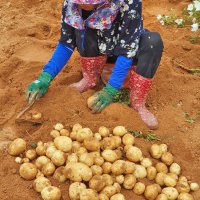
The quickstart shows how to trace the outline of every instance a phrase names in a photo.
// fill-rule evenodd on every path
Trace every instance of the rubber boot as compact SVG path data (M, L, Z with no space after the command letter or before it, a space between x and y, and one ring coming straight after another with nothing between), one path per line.
M106 62L107 57L105 56L100 56L96 57L81 57L82 70L83 78L79 82L69 85L72 87L74 87L81 92L83 92L94 87L98 84L104 66Z
M152 79L146 78L138 74L133 70L131 70L130 75L130 81L129 85L130 89L130 95L131 107L132 107L137 111L141 118L144 123L151 129L157 129L158 127L158 122L154 115L147 109L145 105L147 96L151 87L152 83Z

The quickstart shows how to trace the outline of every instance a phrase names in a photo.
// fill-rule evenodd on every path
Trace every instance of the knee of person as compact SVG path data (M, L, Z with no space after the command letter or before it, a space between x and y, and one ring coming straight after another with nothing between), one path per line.
M159 33L155 32L151 32L153 33L149 34L148 38L149 40L149 44L153 46L158 46L163 49L163 42L161 37Z

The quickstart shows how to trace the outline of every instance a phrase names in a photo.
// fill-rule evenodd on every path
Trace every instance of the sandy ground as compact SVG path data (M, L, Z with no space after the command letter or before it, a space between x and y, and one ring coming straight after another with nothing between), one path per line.
M15 124L15 118L17 114L26 104L24 91L28 84L36 78L41 71L42 67L49 59L55 47L59 37L60 21L60 14L62 2L54 0L49 1L37 0L31 0L6 1L0 0L0 114L0 143L1 151L0 156L1 160L0 165L0 200L37 200L41 199L40 195L33 191L31 183L20 178L18 172L19 165L14 162L14 158L8 155L5 147L9 141L16 137L23 137L29 142L42 140L46 141L50 140L49 133L53 126L57 122L62 122L68 128L75 123L80 123L84 126L90 127L93 131L97 131L98 127L102 125L112 128L116 125L123 125L130 129L146 132L149 131L141 121L136 112L126 106L119 104L113 104L107 108L100 114L93 115L86 106L86 100L95 90L91 90L82 94L67 87L68 84L78 81L81 77L79 56L76 52L68 64L56 78L53 82L47 94L39 101L34 106L31 111L40 111L43 115L43 124L40 126L36 126L26 123ZM162 27L157 20L155 16L158 14L165 14L172 8L179 11L189 2L185 1L170 1L162 0L158 1L148 0L144 0L144 17L146 27L151 30L160 32L164 41L165 48L161 64L155 78L153 86L147 101L150 110L154 112L158 118L160 123L160 128L154 132L162 139L162 142L168 144L178 163L182 166L182 174L186 176L193 181L199 181L200 173L200 120L198 119L192 124L185 122L184 113L189 113L193 118L200 110L200 77L198 76L189 74L172 62L175 59L182 62L187 68L200 68L200 49L198 44L192 44L186 39L192 34L188 28L179 29L171 27ZM149 156L148 150L151 143L138 138L136 144L143 149L144 155ZM63 199L68 199L68 184L60 184L52 179L53 184L61 187L63 195ZM132 199L141 200L145 197L134 196L131 192L124 191L127 200ZM196 200L200 200L200 192L193 193Z

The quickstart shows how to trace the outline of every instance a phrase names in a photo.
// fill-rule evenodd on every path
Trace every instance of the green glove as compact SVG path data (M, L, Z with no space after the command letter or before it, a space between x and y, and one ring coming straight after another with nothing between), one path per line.
M42 72L38 78L30 84L26 90L26 97L29 102L29 103L33 101L32 100L40 98L48 89L50 85L50 83L53 79L53 78L50 74L46 72Z
M101 91L94 94L94 101L92 102L90 107L94 113L97 112L101 112L102 110L113 102L113 99L118 90L118 89L115 88L108 84L107 83L106 87L104 87Z

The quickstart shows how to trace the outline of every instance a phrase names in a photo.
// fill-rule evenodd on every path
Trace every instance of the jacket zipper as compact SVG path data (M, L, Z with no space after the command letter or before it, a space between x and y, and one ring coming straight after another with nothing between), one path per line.
M81 40L82 48L84 51L84 40L86 29L86 28L82 31L81 36Z

